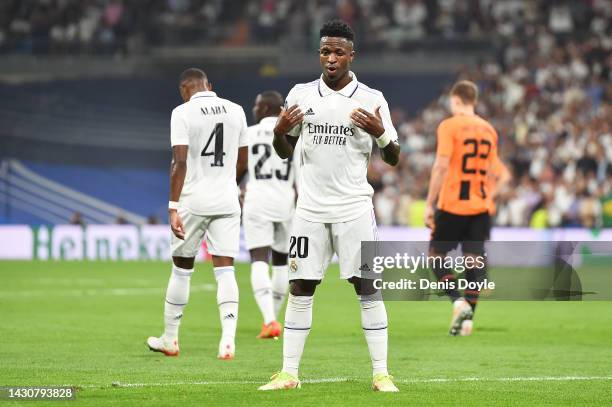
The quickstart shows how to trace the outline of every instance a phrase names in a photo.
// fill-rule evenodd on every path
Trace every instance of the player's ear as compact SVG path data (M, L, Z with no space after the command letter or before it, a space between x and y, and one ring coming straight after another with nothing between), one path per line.
M182 99L185 102L190 98L186 97L188 96L188 90L184 83L181 83L179 87L179 92Z
M213 90L213 86L211 82L207 82L207 89L208 91L212 91Z
M350 62L352 62L354 58L355 54L355 51L353 50L352 49L349 55L350 57Z

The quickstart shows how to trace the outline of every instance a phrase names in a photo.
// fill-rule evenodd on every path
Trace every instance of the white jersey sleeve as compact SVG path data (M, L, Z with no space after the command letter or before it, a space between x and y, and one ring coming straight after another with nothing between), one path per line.
M171 146L180 145L189 145L188 124L180 109L173 109L171 117Z
M381 95L380 100L381 98L379 113L382 119L383 124L385 131L390 137L392 141L398 141L398 135L396 130L392 122L390 111L388 104L385 98Z
M243 147L248 146L249 142L249 138L248 129L245 113L241 106L240 108L241 116L241 127L239 139L239 147Z

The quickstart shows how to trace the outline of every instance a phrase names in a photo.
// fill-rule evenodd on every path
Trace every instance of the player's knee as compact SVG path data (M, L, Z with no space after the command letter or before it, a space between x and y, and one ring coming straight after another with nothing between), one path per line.
M232 257L224 256L217 256L213 255L212 258L213 266L216 267L229 267L233 266L234 260Z
M250 252L251 261L253 262L258 261L262 261L268 263L269 259L269 248L267 247L261 247L259 248L251 249Z
M311 280L298 279L290 281L290 293L295 296L313 296L317 286L322 281L318 280Z
M183 257L173 256L173 262L175 266L184 269L193 269L194 267L194 262L195 258L193 257L189 258Z
M277 266L287 265L288 254L287 253L283 253L272 250L272 265Z
M370 279L366 279L357 277L353 277L348 280L353 286L357 295L363 296L367 296L376 294L378 290L374 287L374 280Z

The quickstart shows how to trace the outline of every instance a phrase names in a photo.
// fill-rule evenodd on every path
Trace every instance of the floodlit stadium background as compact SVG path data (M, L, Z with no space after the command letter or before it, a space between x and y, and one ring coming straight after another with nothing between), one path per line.
M300 393L263 395L254 391L281 365L282 341L255 341L261 320L250 288L248 255L243 246L236 267L241 302L237 338L237 359L230 364L216 359L219 324L211 262L198 263L181 331L181 357L177 359L150 354L142 342L161 330L162 302L170 268L169 229L167 222L170 111L181 102L176 81L181 70L194 66L206 70L216 93L242 105L249 120L253 102L258 92L273 89L286 94L295 83L314 80L321 74L316 53L319 27L331 17L340 17L355 28L357 53L353 68L360 81L385 93L400 138L402 155L398 168L388 167L375 150L369 170L381 240L428 241L430 231L423 226L424 199L434 158L436 126L448 115L446 93L457 78L474 79L481 91L480 113L494 125L500 136L500 155L512 174L511 186L500 193L492 239L500 241L612 241L612 2L604 0L427 0L0 0L0 287L1 385L78 385L77 400L94 403L233 405L255 404L382 405L558 404L599 405L610 401L612 317L608 301L561 302L482 301L472 338L448 338L450 307L446 301L387 301L390 324L389 368L402 392L387 401L370 392L369 360L360 330L354 291L338 278L338 266L332 265L317 294L314 322L300 372L305 384ZM513 279L516 270L529 275L534 258L523 251L507 255L494 271ZM585 265L584 271L601 278L595 283L610 291L609 257Z
M401 139L402 161L398 168L387 167L374 153L369 175L376 192L374 199L379 225L422 226L422 209L434 153L436 125L447 115L445 92L456 78L475 79L481 90L480 113L492 122L500 134L501 156L513 173L512 187L502 193L495 222L499 226L526 227L612 227L612 158L611 7L609 2L490 1L201 1L193 0L99 1L9 0L0 3L0 115L1 201L0 222L8 224L109 223L166 223L167 171L169 160L169 112L180 102L175 77L183 67L198 66L207 71L218 94L236 101L249 113L256 93L273 88L285 94L295 82L314 79L319 73L316 53L318 27L334 15L350 22L357 32L355 70L359 79L385 92ZM78 208L74 199L54 188L29 188L37 175L118 208L101 218Z

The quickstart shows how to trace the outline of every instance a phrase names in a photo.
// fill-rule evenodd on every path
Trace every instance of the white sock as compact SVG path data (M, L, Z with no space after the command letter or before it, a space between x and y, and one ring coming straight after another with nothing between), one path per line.
M262 314L263 320L266 325L275 320L272 293L272 286L269 274L269 267L267 263L262 261L254 261L251 266L251 283L255 299Z
M387 348L388 344L387 317L386 310L383 301L360 301L361 311L361 318L365 336L372 362L373 372L373 376L380 373L388 375L387 366Z
M287 295L289 285L288 270L288 265L281 265L279 266L272 266L272 292L273 300L274 314L277 320L279 319L279 315L284 304L285 299Z
M222 335L221 342L234 344L238 315L238 305L239 297L238 286L235 277L233 265L225 267L215 267L214 271L217 284L217 302L218 304L222 329Z
M178 338L178 331L184 308L188 303L190 288L190 280L193 273L194 269L186 269L180 268L173 264L172 271L169 281L166 294L166 299L164 309L165 328L164 337L170 340L174 340Z
M297 377L301 356L303 352L305 342L309 333L312 321L313 296L294 296L289 293L285 321L283 348L283 371Z

